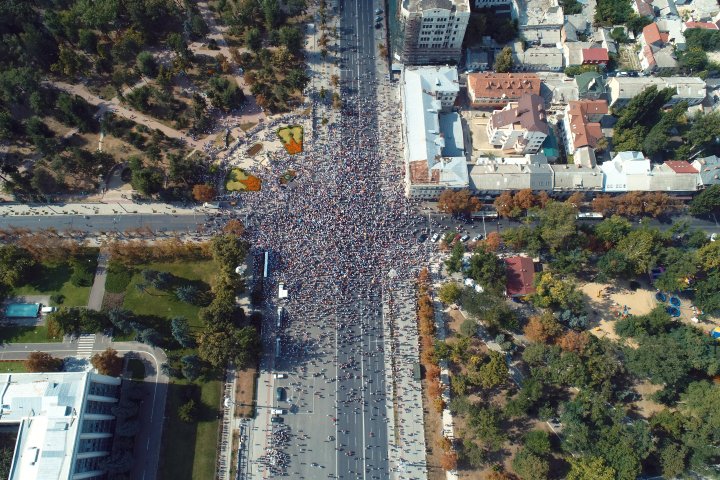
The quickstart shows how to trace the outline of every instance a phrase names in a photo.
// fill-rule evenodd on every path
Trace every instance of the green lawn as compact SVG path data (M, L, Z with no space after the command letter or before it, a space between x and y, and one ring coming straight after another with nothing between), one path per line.
M122 265L117 263L110 262L107 271L106 283L105 286L106 292L115 293L124 293L133 277L134 269Z
M201 281L209 284L215 272L214 261L201 261L165 263L156 263L138 266L126 290L123 306L138 315L142 315L169 319L173 317L180 316L187 318L190 325L194 327L200 327L201 323L198 317L200 307L187 303L179 301L169 292L163 292L150 288L145 292L138 290L136 285L142 282L142 276L140 272L144 269L150 269L169 272L178 277L190 280Z
M48 334L47 327L43 325L34 327L26 326L9 325L5 326L0 326L0 343L33 343L54 342L58 342L62 341L62 338L48 338Z
M27 371L24 361L0 361L0 373L26 373Z
M12 291L16 295L48 295L59 294L65 297L63 304L65 306L87 306L88 299L91 287L78 287L72 284L70 280L72 273L72 267L66 263L56 265L43 264L38 267L38 271L34 273L32 281L27 284L17 287Z
M214 478L219 422L216 415L220 407L222 383L217 380L199 384L178 380L169 384L166 412L167 419L165 423L161 452L160 478L164 480L204 480ZM186 423L180 420L177 415L177 408L190 398L194 398L196 403L200 400L196 422Z

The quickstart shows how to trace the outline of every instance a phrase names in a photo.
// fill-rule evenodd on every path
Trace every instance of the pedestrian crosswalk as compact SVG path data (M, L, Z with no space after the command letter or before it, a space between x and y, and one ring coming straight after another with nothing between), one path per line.
M78 344L76 357L81 358L89 358L91 357L95 341L95 334L82 334L79 338L77 344Z

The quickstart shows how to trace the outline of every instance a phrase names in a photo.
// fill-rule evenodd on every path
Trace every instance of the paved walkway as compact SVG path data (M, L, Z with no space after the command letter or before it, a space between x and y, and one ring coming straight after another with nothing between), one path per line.
M91 310L100 311L101 309L105 291L105 286L107 275L108 256L107 252L101 251L98 258L98 262L93 284L89 296L87 308Z

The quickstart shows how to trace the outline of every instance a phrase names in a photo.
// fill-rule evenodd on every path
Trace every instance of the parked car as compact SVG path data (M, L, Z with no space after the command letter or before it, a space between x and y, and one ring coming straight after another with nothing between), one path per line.
M284 417L274 416L272 417L271 418L271 423L284 423Z
M284 373L276 373L272 376L276 379L283 379L288 377L288 375Z
M271 414L274 415L282 415L286 413L284 409L271 409Z
M440 236L440 234L439 233L435 233L431 238L431 242L434 243L435 243L439 240Z
M467 233L460 238L461 243L462 242L467 242L470 238L470 237Z
M276 400L279 401L283 401L285 397L285 389L282 387L278 387L276 390Z

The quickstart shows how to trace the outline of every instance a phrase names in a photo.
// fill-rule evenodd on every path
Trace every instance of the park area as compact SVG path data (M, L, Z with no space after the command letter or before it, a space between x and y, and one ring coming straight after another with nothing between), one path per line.
M292 125L278 129L277 134L288 154L293 155L303 151L303 127L299 125Z
M249 174L244 170L240 168L233 168L227 175L225 187L226 191L230 192L253 191L261 191L261 180L257 177Z

